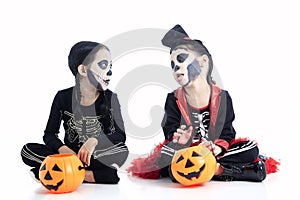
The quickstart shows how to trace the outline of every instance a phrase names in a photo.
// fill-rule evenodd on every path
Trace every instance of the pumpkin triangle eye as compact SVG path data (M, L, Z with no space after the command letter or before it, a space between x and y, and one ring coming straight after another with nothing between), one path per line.
M182 155L181 155L178 159L176 163L178 163L184 159Z
M55 164L52 169L54 171L61 171L59 172L63 171L56 165L58 164Z
M201 155L196 152L194 151L193 150L192 157L197 157Z
M194 166L194 164L188 159L186 163L185 168L188 168Z
M40 171L42 171L46 170L46 164L45 164L41 167Z

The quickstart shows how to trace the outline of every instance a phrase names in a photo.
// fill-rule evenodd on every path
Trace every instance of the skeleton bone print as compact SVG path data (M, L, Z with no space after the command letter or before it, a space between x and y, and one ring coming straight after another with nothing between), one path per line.
M73 114L69 112L65 111L64 114L68 115L70 118L67 123L68 128L66 131L67 136L68 140L72 143L79 137L79 142L80 142L84 143L88 138L92 137L96 137L103 133L103 126L101 122L99 122L99 119L103 117L101 116L89 116L83 117L79 120L75 120L74 114Z
M203 137L207 139L208 137L208 131L210 120L210 114L208 108L204 110L195 110L193 109L191 113L192 117L194 123L195 133L193 140L193 142L197 142L198 141Z

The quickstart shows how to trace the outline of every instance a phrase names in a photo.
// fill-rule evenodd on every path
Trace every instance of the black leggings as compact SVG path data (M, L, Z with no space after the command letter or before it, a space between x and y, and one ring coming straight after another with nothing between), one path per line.
M254 162L257 158L259 154L259 150L255 142L250 140L245 141L239 142L230 146L228 150L222 157L218 158L217 157L217 162L221 164L243 164L250 163Z
M103 150L97 150L101 152L99 153L96 160L92 155L91 159L90 166L86 167L86 170L92 170L94 177L96 183L115 184L119 182L119 178L117 173L117 169L114 164L118 165L118 168L122 166L126 160L128 155L128 150L124 143L119 143ZM24 145L21 151L21 156L24 163L29 166L32 167L34 172L38 172L38 170L44 159L49 155L58 154L58 152L53 150L47 146L43 144L33 143L29 143Z

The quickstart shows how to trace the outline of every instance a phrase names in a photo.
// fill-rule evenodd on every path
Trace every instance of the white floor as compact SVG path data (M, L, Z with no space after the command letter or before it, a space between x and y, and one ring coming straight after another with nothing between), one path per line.
M212 181L207 183L202 186L188 188L172 182L168 179L152 180L147 180L129 176L122 171L119 172L120 180L119 184L115 185L93 184L82 184L73 193L59 194L52 194L45 190L42 185L36 182L29 176L28 171L20 161L20 166L14 175L5 186L4 194L11 199L34 200L81 200L85 199L89 200L100 199L104 200L113 199L113 200L120 199L149 199L153 200L160 199L184 200L201 199L250 199L252 200L286 198L288 196L292 197L293 193L297 192L296 186L293 182L292 174L293 166L287 164L288 162L281 163L280 171L274 174L270 174L262 183L242 182L220 182ZM298 181L295 178L294 182Z
M232 200L236 199L243 200L267 200L279 199L283 200L292 199L298 199L299 188L298 188L300 177L298 167L298 141L296 133L292 140L287 137L285 141L280 135L278 131L273 134L279 137L273 137L269 140L270 135L266 135L264 140L260 140L261 152L269 156L280 159L281 163L278 173L269 174L265 180L261 183L243 182L220 182L212 181L207 183L202 186L188 188L172 182L168 179L152 180L147 180L129 176L124 172L133 158L129 159L119 171L120 181L117 185L91 184L82 184L74 192L65 194L51 194L39 183L35 182L29 175L29 167L23 163L20 154L21 147L27 141L35 141L31 138L16 137L13 141L13 145L9 142L5 142L0 146L1 158L0 172L1 182L1 196L11 199L24 200L107 200L140 200L156 200L160 199L177 200L203 200L219 199L223 200L228 199ZM127 142L133 156L136 151L141 149L143 153L149 152L152 142L142 141L140 143L144 142L144 148L135 144L130 137ZM286 132L291 133L288 129Z

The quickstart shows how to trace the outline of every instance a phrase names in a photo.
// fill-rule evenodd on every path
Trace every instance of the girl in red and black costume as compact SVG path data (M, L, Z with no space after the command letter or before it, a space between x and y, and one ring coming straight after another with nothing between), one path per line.
M215 180L234 180L255 181L259 182L264 180L268 171L265 164L268 158L260 156L258 147L254 141L244 138L240 138L236 139L236 133L232 123L235 117L231 98L227 90L223 90L216 86L211 77L213 66L213 62L210 53L200 40L191 40L180 25L177 25L168 31L162 40L162 44L170 48L171 60L171 65L173 72L174 79L178 82L181 87L174 91L168 94L165 105L165 114L162 124L165 140L162 144L158 145L150 155L146 158L139 158L133 161L128 170L131 174L145 178L156 178L168 176L174 181L176 181L172 176L170 169L170 164L174 155L177 150L188 147L201 144L210 149L216 158L218 163L216 172L213 178Z

